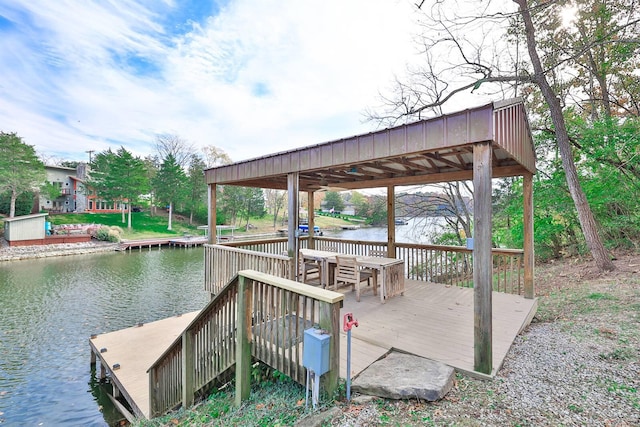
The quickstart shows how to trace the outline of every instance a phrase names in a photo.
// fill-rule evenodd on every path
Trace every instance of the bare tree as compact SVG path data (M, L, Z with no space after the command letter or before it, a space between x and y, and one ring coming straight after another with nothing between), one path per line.
M463 93L510 96L527 95L531 102L544 103L548 108L568 185L587 245L598 267L603 270L613 270L614 266L602 242L594 216L579 182L572 150L563 115L563 98L567 98L568 86L563 81L580 56L573 52L569 55L552 48L545 50L544 65L540 58L536 31L541 28L552 28L559 25L559 5L549 10L556 2L529 2L525 0L512 0L520 9L511 13L505 10L505 2L466 2L464 8L457 2L443 0L433 3L421 16L423 28L422 43L426 66L411 70L408 83L396 82L395 96L383 98L385 106L380 112L368 113L371 118L386 124L411 120L436 112L455 97ZM598 45L598 39L593 37L589 43L584 36L582 50ZM521 45L523 43L529 62L525 62ZM425 2L420 2L418 9L426 9ZM554 31L548 31L545 36L552 36Z
M167 159L170 154L181 168L186 169L190 161L191 155L195 150L195 146L179 136L174 134L161 134L156 136L156 150L159 159Z

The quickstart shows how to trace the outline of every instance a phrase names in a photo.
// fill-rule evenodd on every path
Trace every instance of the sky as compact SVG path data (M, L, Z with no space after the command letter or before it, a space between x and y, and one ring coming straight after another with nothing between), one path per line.
M379 93L387 93L393 82L418 56L414 38L417 32L414 2L402 0L240 0L218 1L192 0L0 0L0 132L15 132L47 159L89 161L89 150L96 152L123 147L141 157L154 153L158 134L176 135L197 147L216 146L238 161L378 130L377 123L365 121L364 111L380 104Z

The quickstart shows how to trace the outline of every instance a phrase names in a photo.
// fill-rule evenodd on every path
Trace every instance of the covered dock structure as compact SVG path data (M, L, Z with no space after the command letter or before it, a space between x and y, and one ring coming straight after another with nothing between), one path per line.
M473 273L473 327L474 369L478 374L491 374L493 368L492 283L493 279L492 236L492 179L522 176L524 193L523 296L532 300L535 295L533 276L534 262L533 233L533 176L535 172L535 155L530 128L522 99L510 99L386 129L277 153L208 169L204 172L209 190L209 230L216 230L216 196L219 186L231 185L286 190L288 194L288 229L287 252L293 260L293 277L298 277L300 240L297 234L300 191L309 193L309 228L314 226L313 193L329 186L350 190L385 187L387 192L388 234L386 249L392 258L396 255L394 204L396 187L400 186L472 180L474 195L474 243L472 251ZM307 248L315 248L316 237L308 236ZM214 231L208 235L210 244L216 243L216 237ZM206 270L210 275L214 266L207 266Z

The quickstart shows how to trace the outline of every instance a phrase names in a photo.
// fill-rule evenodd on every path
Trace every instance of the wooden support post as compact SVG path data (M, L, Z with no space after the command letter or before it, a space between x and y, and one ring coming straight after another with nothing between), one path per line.
M474 213L473 279L474 285L474 369L480 373L490 374L492 370L492 246L491 238L492 222L492 142L474 143L473 158Z
M209 204L208 215L208 244L216 244L216 231L217 233L216 224L217 220L216 215L216 192L217 184L208 184L208 200Z
M315 249L315 237L314 228L315 224L314 203L314 192L312 191L307 192L308 204L308 222L309 232L308 243L307 247L310 249Z
M101 359L100 364L100 380L104 380L106 377L106 369Z
M243 276L238 276L238 283L237 331L236 354L236 365L235 380L236 384L235 401L235 405L239 407L243 401L249 398L250 394L251 366L251 345L252 337L251 324L252 302L252 289L251 282Z
M96 363L96 355L94 351L92 349L90 356L90 362L91 366L94 366Z
M182 367L181 365L182 373L182 407L186 409L190 408L194 402L194 393L195 395L194 384L195 368L194 364L195 354L193 334L190 330L186 329L182 334Z
M297 280L299 272L299 187L299 174L296 172L287 174L288 202L288 255L294 259L293 274L292 280Z
M388 231L387 252L387 256L391 258L395 258L395 252L396 254L395 245L395 186L387 186L387 215Z
M524 226L524 293L525 298L531 299L535 297L534 272L534 231L533 208L533 174L527 172L523 177L523 190L524 216L523 220Z
M322 376L322 387L326 392L329 399L333 399L335 393L338 387L340 362L340 307L341 303L336 303L332 304L325 302L319 302L319 322L320 328L328 331L331 336L330 345L330 360L329 371Z

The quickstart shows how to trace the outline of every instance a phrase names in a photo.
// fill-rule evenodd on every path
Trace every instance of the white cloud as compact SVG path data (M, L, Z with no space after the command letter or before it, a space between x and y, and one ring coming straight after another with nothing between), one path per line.
M42 152L58 157L80 160L87 158L85 150L101 150L122 145L140 155L151 154L156 133L174 133L200 146L217 145L238 160L370 131L373 124L362 124L362 111L376 102L377 92L388 86L394 74L401 73L415 50L410 38L415 32L410 2L385 0L265 1L235 0L223 7L216 16L194 20L188 32L176 33L165 18L178 3L141 6L135 1L93 2L43 1L7 2L0 6L0 15L17 24L9 29L0 25L3 42L0 63L3 81L0 85L0 131L15 131Z

